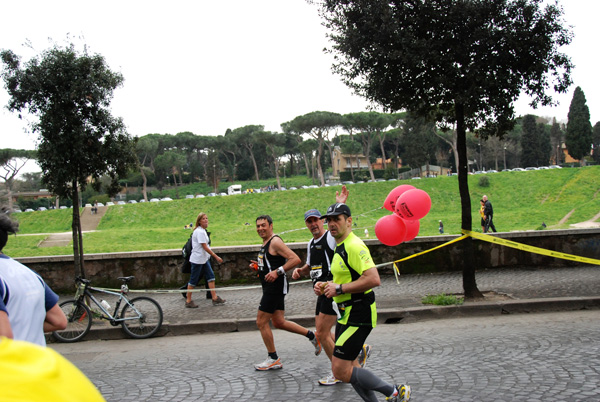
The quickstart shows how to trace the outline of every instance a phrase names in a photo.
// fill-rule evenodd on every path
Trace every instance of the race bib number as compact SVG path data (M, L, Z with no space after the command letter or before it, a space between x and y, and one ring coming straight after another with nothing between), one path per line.
M310 275L311 279L317 279L321 277L322 273L322 266L320 265L318 266L312 266L311 268Z

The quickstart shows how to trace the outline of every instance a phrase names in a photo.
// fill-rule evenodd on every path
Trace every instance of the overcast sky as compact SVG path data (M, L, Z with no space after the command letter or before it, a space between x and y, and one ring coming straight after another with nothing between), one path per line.
M91 53L102 54L112 70L121 72L125 79L124 86L116 90L112 105L113 115L122 116L131 134L141 136L149 133L174 134L187 130L202 135L223 135L226 129L261 123L267 130L280 131L280 124L300 115L318 110L345 113L367 110L367 102L351 93L331 71L331 57L321 51L328 43L316 9L304 0L134 1L33 1L3 2L2 12L5 17L0 25L0 49L11 49L26 60L51 46L48 37L61 44L67 43L67 34L80 48L86 43ZM585 93L593 126L600 118L600 85L597 78L597 20L600 4L598 0L561 0L567 23L574 27L575 38L570 46L563 49L571 58L576 67L573 73L574 84L567 94L555 98L560 101L560 107L531 110L525 100L517 102L517 113L555 117L565 122L575 86L580 86ZM8 98L3 81L0 90L0 112L1 148L35 149L35 136L24 132L25 123L5 109ZM23 46L27 39L33 44L33 50Z

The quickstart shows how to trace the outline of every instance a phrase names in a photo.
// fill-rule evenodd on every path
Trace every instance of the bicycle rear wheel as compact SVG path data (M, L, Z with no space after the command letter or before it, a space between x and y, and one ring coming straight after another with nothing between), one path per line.
M80 301L73 299L63 302L59 305L67 318L67 326L64 330L54 331L51 335L60 342L75 342L80 340L89 332L92 322L92 316L89 307Z
M161 328L163 317L163 313L159 304L152 298L142 296L133 299L129 301L131 305L127 304L123 307L121 316L122 322L122 327L125 333L134 338L140 339L147 338L155 334Z

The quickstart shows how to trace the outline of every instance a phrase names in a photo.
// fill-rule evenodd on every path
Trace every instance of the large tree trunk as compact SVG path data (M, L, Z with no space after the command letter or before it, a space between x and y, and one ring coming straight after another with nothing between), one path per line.
M7 199L9 211L13 211L12 187L11 189L12 185L13 184L9 184L7 180L6 185L7 189L7 193L8 201Z
M306 153L302 153L305 164L306 172L307 177L310 178L311 176L311 170L309 166L309 162L308 157Z
M144 199L147 203L148 202L147 191L147 178L143 169L143 167L141 167L140 170L143 180L143 190L142 190Z
M323 172L321 164L321 160L323 148L323 140L321 137L319 140L319 144L317 152L317 170L321 184L322 187L325 184L324 179Z
M275 172L277 185L278 186L278 190L281 190L280 178L279 173L279 162L278 158L274 157Z
M382 162L383 170L386 170L387 166L386 160L386 156L384 146L385 137L385 133L379 132L378 135L381 153L382 155Z
M251 150L250 149L250 154L253 165L254 168L256 181L259 182L259 175L256 161L254 156Z
M366 158L369 172L371 180L375 181L374 173L372 167L371 160L370 162L370 157L371 139L369 138L366 143L364 141L363 144L363 148ZM369 136L370 138L370 134L366 134Z
M450 141L442 136L438 135L437 130L433 132L440 138L448 144L450 145L452 150L455 162L455 168L458 173L459 159L457 148L457 131L453 129L452 137L452 141Z
M456 103L457 132L457 148L459 160L458 171L458 177L459 191L461 199L461 229L471 231L472 229L472 221L470 195L468 185L468 166L466 142L466 131L464 119L464 110L463 105ZM482 293L478 290L475 278L475 264L473 238L468 237L461 242L462 246L463 260L463 286L465 298L470 298L483 297Z
M83 255L82 236L79 203L78 183L75 179L72 184L73 186L73 198L72 196L73 206L72 231L75 272L79 272L79 276L85 279L84 260Z

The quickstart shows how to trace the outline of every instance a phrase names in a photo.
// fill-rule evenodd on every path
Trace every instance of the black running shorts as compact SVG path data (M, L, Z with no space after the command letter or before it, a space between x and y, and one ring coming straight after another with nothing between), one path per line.
M337 323L336 328L335 339L334 356L340 359L353 361L357 358L368 336L372 330L372 326L350 326Z
M324 295L320 295L317 300L315 313L315 317L322 313L326 315L331 315L336 316L337 314L333 309L332 304L333 300L332 298L328 298Z
M284 294L271 294L267 293L262 296L259 306L259 310L267 313L272 314L277 310L285 310L284 302L285 296Z

